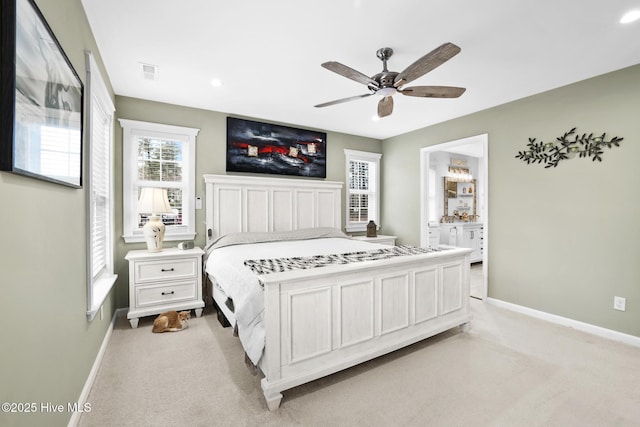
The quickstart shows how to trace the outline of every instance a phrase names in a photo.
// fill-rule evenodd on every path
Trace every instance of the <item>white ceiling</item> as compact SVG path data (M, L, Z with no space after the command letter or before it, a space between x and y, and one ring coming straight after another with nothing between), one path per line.
M320 0L312 1L290 0L82 0L115 93L122 95L295 125L383 139L618 69L640 63L640 21L622 26L618 21L629 9L640 9L640 0L454 0ZM320 67L323 62L334 60L370 76L382 71L382 63L376 56L376 49L390 46L394 51L388 69L399 72L429 51L448 41L463 48L459 55L409 85L446 85L467 87L467 91L458 99L415 98L396 94L393 115L374 122L378 95L324 108L313 108L318 103L368 93L367 87ZM160 66L158 81L143 80L140 63ZM224 83L216 89L209 82L216 77Z

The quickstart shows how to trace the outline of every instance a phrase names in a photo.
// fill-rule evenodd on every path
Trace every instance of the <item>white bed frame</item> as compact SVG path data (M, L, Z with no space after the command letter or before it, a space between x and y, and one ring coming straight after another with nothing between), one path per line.
M470 249L456 248L449 250L419 255L266 275L262 277L264 284L266 341L264 353L259 366L264 375L261 384L268 408L273 411L279 407L283 391L366 361L458 326L465 330L471 317L469 307ZM310 180L218 175L205 175L207 240L232 232L257 231L280 231L311 227L341 227L341 195L342 183ZM223 308L224 299L215 301ZM225 306L224 313L233 316Z

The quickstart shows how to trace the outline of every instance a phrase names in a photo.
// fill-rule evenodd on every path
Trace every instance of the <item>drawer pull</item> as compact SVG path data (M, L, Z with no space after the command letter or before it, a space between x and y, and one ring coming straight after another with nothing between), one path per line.
M166 269L162 268L161 271L162 272L170 272L174 271L174 268Z
M165 295L173 295L174 293L174 291L170 291L172 292L163 292L160 294Z

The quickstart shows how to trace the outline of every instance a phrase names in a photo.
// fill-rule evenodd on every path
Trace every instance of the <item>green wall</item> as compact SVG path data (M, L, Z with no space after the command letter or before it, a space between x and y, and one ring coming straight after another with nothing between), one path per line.
M144 121L196 128L201 129L197 136L196 151L196 194L205 202L204 174L226 174L226 114L207 110L198 109L120 96L116 96L116 113L118 118ZM122 210L122 130L118 123L116 134L116 211L117 215L116 222L116 266L119 277L117 284L117 307L128 307L128 266L124 257L130 249L142 249L146 247L144 243L125 244L121 237L123 232ZM345 148L380 153L382 146L381 141L373 139L327 131L327 180L345 182ZM196 210L196 245L203 247L205 243L205 209ZM175 246L178 242L168 241L164 246ZM296 124L277 123L291 126L307 128ZM259 121L266 121L261 119L248 118Z
M77 402L114 313L116 300L113 295L108 296L104 305L103 318L99 315L90 323L86 316L86 229L85 206L87 194L86 189L75 189L5 172L0 172L0 236L0 311L4 320L0 333L0 402L33 402L38 404L38 413L26 414L9 414L0 412L0 425L11 426L66 425L71 415L66 412L68 402ZM80 0L36 0L39 6L82 81L86 81L84 49L92 50L99 65L101 61ZM65 412L53 414L40 411L40 403L64 404Z
M488 172L489 218L488 231L485 235L489 247L488 274L490 297L640 337L640 226L638 222L640 211L640 169L637 164L640 157L640 65L628 68L382 141L384 165L387 173L383 174L383 224L388 233L398 235L400 243L419 244L420 214L419 179L420 171L419 148L488 132L489 167ZM529 165L513 157L526 146L529 137L551 142L574 126L580 132L624 137L620 147L605 150L602 163L578 158L561 162L557 168L547 169L540 165ZM627 297L627 310L623 312L613 310L613 296Z

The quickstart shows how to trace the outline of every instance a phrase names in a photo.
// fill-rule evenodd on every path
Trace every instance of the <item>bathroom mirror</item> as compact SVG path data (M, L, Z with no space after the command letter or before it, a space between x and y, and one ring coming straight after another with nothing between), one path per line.
M476 180L460 180L448 177L444 177L444 210L443 215L446 222L461 221L475 221L477 216L476 207L477 207L476 184Z

